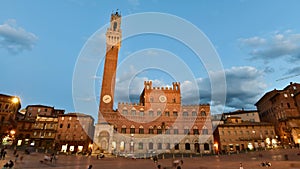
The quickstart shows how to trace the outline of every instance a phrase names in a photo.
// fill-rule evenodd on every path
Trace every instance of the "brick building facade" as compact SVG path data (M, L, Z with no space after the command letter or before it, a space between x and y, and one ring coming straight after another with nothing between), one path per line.
M299 100L300 84L296 83L291 83L287 86L281 90L274 89L274 90L268 92L255 104L258 110L260 117L261 121L266 122L270 122L275 125L275 131L280 140L283 145L298 143L298 136L300 139L300 133L295 133L299 127L295 121L299 120L300 114L299 107L300 103Z
M89 115L87 115L79 113L67 113L69 114L59 115L58 120L58 125L57 132L55 140L55 146L58 151L65 152L73 153L86 152L90 151L91 146L94 132L94 119Z
M93 150L97 153L101 151L120 154L132 154L145 155L153 153L212 153L213 139L212 126L210 116L210 104L196 105L181 105L181 96L180 83L176 82L172 83L172 87L153 87L151 81L144 82L144 88L140 96L139 103L119 103L117 110L113 110L114 93L118 55L121 44L121 16L117 13L111 15L111 22L106 34L107 46L103 75L98 120L95 130L94 139L94 145Z
M38 149L49 150L54 150L54 139L56 134L58 119L58 115L64 114L65 111L61 109L55 109L54 107L43 105L28 105L25 109L25 111L21 118L21 115L18 120L18 125L16 133L16 138L15 142L18 147L28 147L30 146Z
M18 112L21 107L20 99L16 96L12 96L3 94L0 94L0 140L2 144L12 144L13 139L15 131L17 127L17 123L16 118Z
M222 153L236 152L257 149L255 150L261 149L272 148L277 146L277 142L273 124L264 122L260 122L242 121L240 117L228 117L223 124L218 125L218 126L214 132L215 146L215 150Z

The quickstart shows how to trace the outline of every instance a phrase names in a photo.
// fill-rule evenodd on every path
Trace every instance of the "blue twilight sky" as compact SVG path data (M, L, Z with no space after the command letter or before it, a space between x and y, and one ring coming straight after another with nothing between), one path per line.
M110 14L118 8L121 13L122 17L137 13L150 12L158 12L170 14L185 20L195 26L204 33L214 46L220 58L226 77L226 111L244 108L253 109L256 101L266 92L275 88L282 89L291 82L299 82L299 77L300 69L299 63L300 53L300 14L299 10L300 2L296 0L234 0L230 1L220 0L191 0L187 1L171 0L126 0L102 1L60 0L48 1L29 0L25 1L11 0L0 0L0 80L0 93L21 96L23 109L30 104L42 104L64 109L68 112L78 111L73 107L72 84L73 74L80 52L89 38L99 29L109 22ZM170 86L173 81L180 81L181 85L183 101L186 104L194 104L195 100L191 94L199 91L202 102L210 102L210 85L207 72L200 60L193 60L195 54L188 49L185 45L171 38L155 35L144 35L130 38L123 41L119 57L119 63L125 63L117 73L116 97L115 102L134 101L141 92L144 80L153 80L155 86ZM127 57L140 56L149 57L156 55L160 57L168 57L168 52L179 57L193 73L198 89L190 87L190 81L182 76L176 78L168 72L157 68L137 72L138 66L143 59L134 62ZM101 80L103 63L101 63L94 77L96 101L99 102L99 91ZM221 113L222 107L216 100L212 109L214 113ZM171 57L169 65L178 65ZM95 116L96 112L82 112ZM157 22L145 20L142 24L148 22L155 24ZM129 86L123 86L124 81L128 81ZM86 100L93 99L86 95ZM291 77L286 79L278 80L285 77ZM98 46L104 49L106 46ZM178 66L179 72L182 66ZM144 49L148 50L140 53Z

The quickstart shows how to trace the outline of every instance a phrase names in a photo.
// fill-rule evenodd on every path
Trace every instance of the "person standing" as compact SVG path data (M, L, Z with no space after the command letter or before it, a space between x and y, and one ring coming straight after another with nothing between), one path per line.
M7 152L4 150L2 156L2 160L5 160L5 157Z
M4 148L1 148L0 155L0 160L2 160L4 151Z
M20 154L15 154L15 164L17 162L19 155Z
M240 168L238 169L244 169L243 166L242 162L241 164L240 162Z

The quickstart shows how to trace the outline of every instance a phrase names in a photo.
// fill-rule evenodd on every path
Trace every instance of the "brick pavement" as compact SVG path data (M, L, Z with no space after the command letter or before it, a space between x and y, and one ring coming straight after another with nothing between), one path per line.
M239 163L242 162L245 169L264 169L259 164L263 161L269 161L273 164L269 169L300 169L300 156L296 154L300 151L300 150L296 149L288 149L284 150L276 150L257 152L252 152L245 154L224 155L220 156L209 156L193 158L183 158L184 162L181 169L239 169ZM48 169L87 169L88 165L92 164L94 169L140 169L157 169L156 164L152 160L148 159L136 159L136 160L121 158L106 158L98 160L94 157L77 156L73 156L59 155L58 160L53 163L48 162L44 163L39 163L43 158L44 154L39 153L35 153L28 155L22 154L20 151L20 155L24 155L24 159L22 162L18 161L15 166L15 169L41 169L39 168ZM164 167L171 168L172 163L173 159L159 159L159 163ZM12 152L8 152L7 160L11 159L14 160ZM285 159L283 154L287 154L289 159L287 162ZM5 163L7 161L0 161L1 165ZM261 152L262 157L258 156Z

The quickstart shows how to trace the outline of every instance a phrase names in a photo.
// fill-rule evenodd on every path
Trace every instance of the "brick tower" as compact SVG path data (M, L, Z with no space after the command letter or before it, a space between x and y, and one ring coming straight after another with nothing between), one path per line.
M107 30L106 35L106 52L104 68L103 75L101 92L100 97L100 103L98 115L98 122L100 123L102 115L105 113L113 112L114 94L115 86L116 74L118 57L118 53L121 45L121 30L120 26L121 22L121 15L117 12L112 14L111 13L110 26Z

